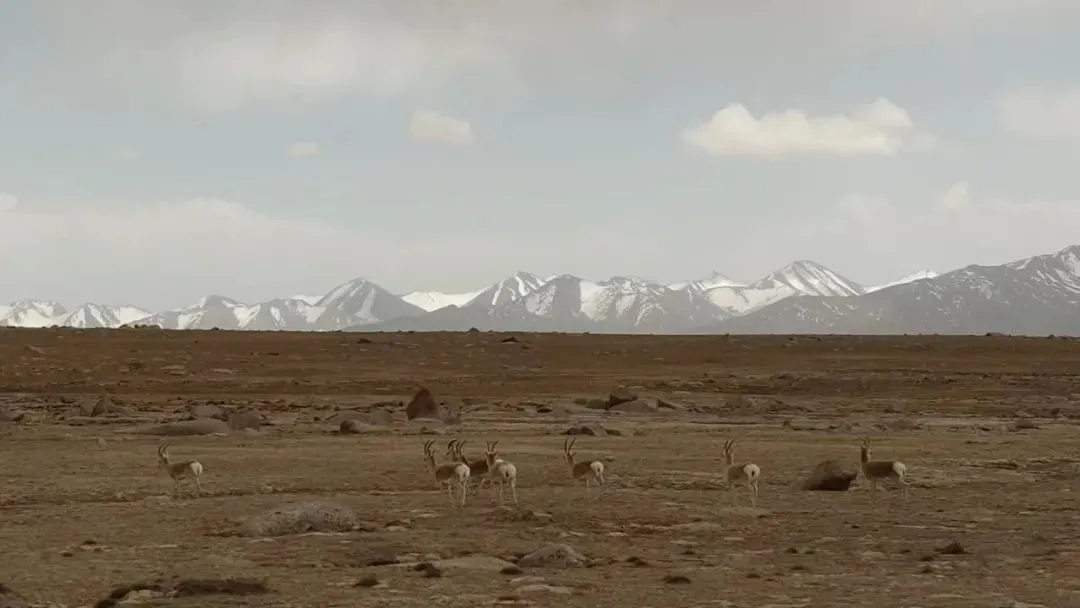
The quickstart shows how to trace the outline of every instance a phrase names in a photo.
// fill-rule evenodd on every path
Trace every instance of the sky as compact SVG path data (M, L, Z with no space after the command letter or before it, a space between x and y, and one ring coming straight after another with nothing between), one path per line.
M566 272L595 280L627 274L668 282L718 273L751 281L794 260L810 259L862 284L882 283L920 270L946 271L972 263L998 264L1080 243L1080 2L1073 0L538 0L526 3L499 0L5 0L0 12L0 301L32 299L138 305L155 310L184 306L211 292L250 302L281 296L319 294L359 276L398 293L416 290L470 291L522 269L543 276Z

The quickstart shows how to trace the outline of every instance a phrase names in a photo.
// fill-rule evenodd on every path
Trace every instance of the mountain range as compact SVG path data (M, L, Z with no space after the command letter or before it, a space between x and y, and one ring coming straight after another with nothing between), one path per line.
M941 274L924 270L882 285L863 286L817 263L800 259L753 282L737 281L715 272L701 279L664 284L624 275L595 282L565 273L544 278L523 271L480 289L462 293L423 291L397 295L361 277L341 284L322 296L293 296L251 304L218 295L209 295L184 308L155 312L128 305L83 304L70 312L58 302L22 300L0 309L0 326L32 327L63 326L86 328L153 325L168 329L280 330L313 331L462 331L474 328L483 330L633 333L793 333L895 334L902 333L978 334L992 332L1035 335L1080 335L1080 245L996 266L972 265Z

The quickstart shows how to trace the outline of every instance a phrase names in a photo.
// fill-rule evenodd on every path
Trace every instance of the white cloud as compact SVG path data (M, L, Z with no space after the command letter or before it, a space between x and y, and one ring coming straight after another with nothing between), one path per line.
M307 102L356 91L393 96L472 76L496 77L504 83L553 74L594 74L613 58L637 62L644 53L710 52L717 55L750 56L759 53L783 53L796 59L823 50L881 45L987 27L1007 27L1018 16L1050 23L1080 12L1076 0L867 0L672 2L665 0L551 0L535 3L509 3L492 0L324 0L309 3L277 1L136 0L50 0L35 15L52 52L47 65L33 65L26 78L67 78L129 97L135 88L194 104L205 110L231 110L266 101Z
M142 158L142 152L139 148L129 144L121 144L112 146L106 148L106 154L115 160L126 161L132 161Z
M265 214L231 201L208 199L126 206L90 205L40 208L32 204L12 206L13 196L0 196L0 258L11 262L0 265L0 302L26 298L57 299L71 308L85 301L131 304L158 309L183 305L211 292L251 301L302 293L324 293L335 285L361 275L391 290L434 289L457 290L475 289L521 268L542 272L613 272L635 267L655 254L649 247L636 248L629 257L621 246L627 236L623 225L568 229L555 234L523 234L516 231L448 234L441 230L421 231L406 226L397 232L382 226L350 227L339 221ZM491 255L491 251L514 252L512 258ZM646 240L638 233L632 240Z
M0 192L0 213L14 209L18 205L18 200L16 197Z
M467 145L474 142L475 138L472 126L468 121L452 117L440 112L428 110L418 110L412 114L409 126L410 137L419 141L437 142L458 145Z
M288 148L288 155L295 157L304 157L317 155L319 151L317 143L313 142L293 142Z
M1080 139L1080 87L1050 91L1044 90L1025 90L1008 95L999 101L997 106L1000 122L1004 128L1020 135L1036 139Z
M926 201L891 200L880 196L858 194L846 196L827 214L804 218L792 223L788 232L771 237L775 242L784 239L786 246L805 249L807 256L818 255L826 259L851 260L852 252L858 252L860 265L883 269L869 280L888 280L922 268L946 271L970 264L998 264L1080 243L1080 199L1050 200L1016 200L979 193L967 182L961 180Z
M799 108L764 114L758 119L742 104L732 104L716 112L709 121L696 123L682 132L683 141L710 154L721 156L743 156L770 159L781 159L795 154L862 155L894 155L903 148L931 143L930 135L918 132L907 111L884 98L879 98L872 103L859 107L849 115L811 116Z

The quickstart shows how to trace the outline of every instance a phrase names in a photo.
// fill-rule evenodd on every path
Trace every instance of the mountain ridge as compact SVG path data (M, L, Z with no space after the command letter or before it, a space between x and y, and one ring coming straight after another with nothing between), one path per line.
M752 282L737 281L715 271L702 278L666 284L626 275L595 281L562 273L543 278L521 270L479 289L458 293L416 291L398 295L362 277L341 283L321 296L294 296L247 304L223 295L209 295L181 308L155 312L128 305L119 306L85 303L70 311L57 301L22 300L0 308L0 326L19 327L63 326L84 328L154 325L169 329L276 330L295 331L461 331L473 328L485 330L626 333L986 333L1080 334L1080 245L995 266L970 265L940 274L925 269L887 283L867 287L811 260L796 260Z

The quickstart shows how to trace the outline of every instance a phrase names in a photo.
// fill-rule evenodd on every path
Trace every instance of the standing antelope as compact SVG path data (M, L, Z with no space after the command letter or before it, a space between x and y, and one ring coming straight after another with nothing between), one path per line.
M734 464L734 455L735 440L731 439L725 442L724 449L724 454L726 465L726 479L731 494L733 505L738 503L736 487L740 482L747 486L752 506L756 507L756 500L758 492L758 484L761 472L760 467L752 463Z
M899 461L877 460L872 460L870 437L864 437L861 446L861 471L870 484L871 498L871 503L874 502L878 483L891 478L896 480L902 488L903 497L907 499L908 489L905 477L906 473L906 465Z
M504 494L506 485L510 488L514 505L518 506L518 500L516 494L516 487L517 473L516 466L512 463L498 457L498 452L496 451L497 441L493 442L488 442L485 452L486 458L486 463L492 477L492 484L498 482L498 497L500 506L504 505Z
M159 467L166 471L175 484L175 494L177 498L181 498L181 480L184 478L190 478L194 480L196 488L196 497L201 496L201 488L200 477L203 471L203 467L200 462L193 460L178 462L171 462L168 450L169 444L163 444L158 449L158 457Z
M461 493L460 506L464 507L470 473L469 465L459 462L453 462L437 465L433 446L436 441L430 440L424 443L424 455L429 467L440 486L445 485L452 507L454 504L453 487L455 483L460 487Z
M457 453L463 453L463 447L464 443L457 440L452 440L448 445L444 457L460 461L469 466L470 470L470 480L477 480L477 489L483 489L485 482L490 482L489 469L486 458L477 459L470 462L465 459L459 459Z
M602 462L598 460L590 460L579 462L575 462L575 456L576 452L571 451L577 439L575 436L573 439L567 439L564 443L564 454L571 471L572 477L576 479L584 478L586 485L586 495L588 495L591 487L594 483L599 487L604 484L604 466Z

